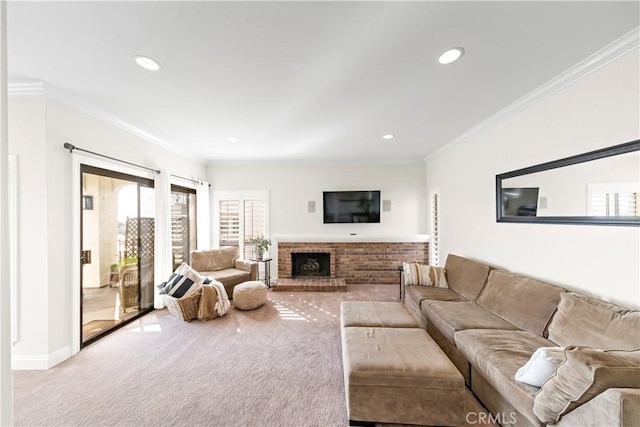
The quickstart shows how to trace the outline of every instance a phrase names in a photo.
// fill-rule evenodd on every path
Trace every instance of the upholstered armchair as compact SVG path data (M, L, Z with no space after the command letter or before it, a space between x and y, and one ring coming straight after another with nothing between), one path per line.
M239 257L239 251L238 247L228 247L220 249L198 250L191 252L191 267L201 275L210 276L223 284L229 297L232 298L233 292L233 288L238 284L248 281L253 281L257 280L258 274L258 267L257 262L241 260Z

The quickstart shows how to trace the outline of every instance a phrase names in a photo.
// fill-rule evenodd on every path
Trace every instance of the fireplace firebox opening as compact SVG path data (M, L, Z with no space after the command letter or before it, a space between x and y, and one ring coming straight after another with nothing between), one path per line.
M304 253L301 252L297 253L291 253L292 259L292 278L301 277L330 277L330 253L321 252L309 253Z

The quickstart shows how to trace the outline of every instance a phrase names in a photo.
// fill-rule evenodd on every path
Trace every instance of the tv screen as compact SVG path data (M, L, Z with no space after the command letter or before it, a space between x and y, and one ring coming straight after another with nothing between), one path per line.
M325 191L323 194L323 207L324 223L380 223L380 191Z
M503 188L503 216L537 216L537 209L539 188Z

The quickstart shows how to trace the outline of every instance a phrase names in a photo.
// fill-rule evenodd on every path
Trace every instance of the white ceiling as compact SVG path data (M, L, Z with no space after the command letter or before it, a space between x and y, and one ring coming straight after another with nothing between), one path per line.
M7 2L9 83L41 80L56 88L56 92L114 117L176 149L211 162L240 161L303 162L397 162L419 160L574 65L639 26L639 2L170 2L131 1L127 2ZM435 62L438 54L451 47L462 46L466 52L461 60L446 67ZM150 55L162 64L160 72L149 72L138 67L131 58L137 54ZM389 132L397 136L389 141L380 138ZM240 138L240 142L228 142L229 136Z

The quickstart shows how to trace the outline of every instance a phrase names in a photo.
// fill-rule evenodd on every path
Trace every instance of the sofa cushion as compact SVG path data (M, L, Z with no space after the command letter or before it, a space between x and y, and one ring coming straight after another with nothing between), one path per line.
M423 264L417 263L403 263L403 273L404 285L409 286L421 285L424 286L431 286L439 288L448 288L446 276L445 268Z
M537 417L544 423L555 423L566 413L587 402L609 388L640 388L640 351L606 351L574 346L567 348L565 352L566 360L559 365L555 374L543 386L535 397L534 401L533 410Z
M222 270L214 271L209 271L202 273L212 277L216 280L226 285L233 284L238 284L249 280L250 274L248 271L232 268Z
M565 293L561 297L558 309L549 326L549 339L561 346L576 345L602 349L621 350L634 350L640 348L640 311L629 309L594 298L574 293Z
M406 288L405 289L405 298L411 298L419 303L425 300L452 301L464 302L469 300L451 289L420 286L411 286Z
M453 254L449 254L446 261L445 266L449 288L454 290L468 299L475 301L486 282L491 267L487 265L462 257Z
M363 327L348 327L341 329L345 374L350 385L386 386L408 388L427 388L446 389L453 388L464 391L464 383L461 375L442 351L433 341L424 330L417 328L385 328Z
M239 257L238 252L238 247L228 247L220 249L198 250L191 252L191 265L197 272L212 271L216 271L234 267L234 261Z
M517 328L513 325L484 309L480 307L475 303L470 301L466 302L455 302L424 300L422 303L422 312L426 315L428 322L437 328L451 343L455 342L454 336L455 332L468 329L498 329L513 330Z
M477 300L479 305L521 329L543 336L547 325L557 307L561 293L566 291L562 288L517 274L499 270L492 270L489 274L488 281Z
M487 383L493 387L500 395L505 400L534 425L540 425L539 421L533 412L533 399L539 388L515 381L514 377L517 370L527 362L536 349L543 347L552 347L553 343L542 337L527 331L515 330L510 331L502 330L475 329L456 332L455 337L455 343L460 351ZM472 376L472 385L474 380Z
M592 399L589 404L580 406L565 414L559 422L553 426L563 427L568 426L574 427L578 426L582 427L587 426L599 427L604 426L640 426L640 389L622 388L611 388L604 391Z
M340 307L340 321L342 327L399 327L418 328L419 324L416 320L401 302L389 301L342 301Z

